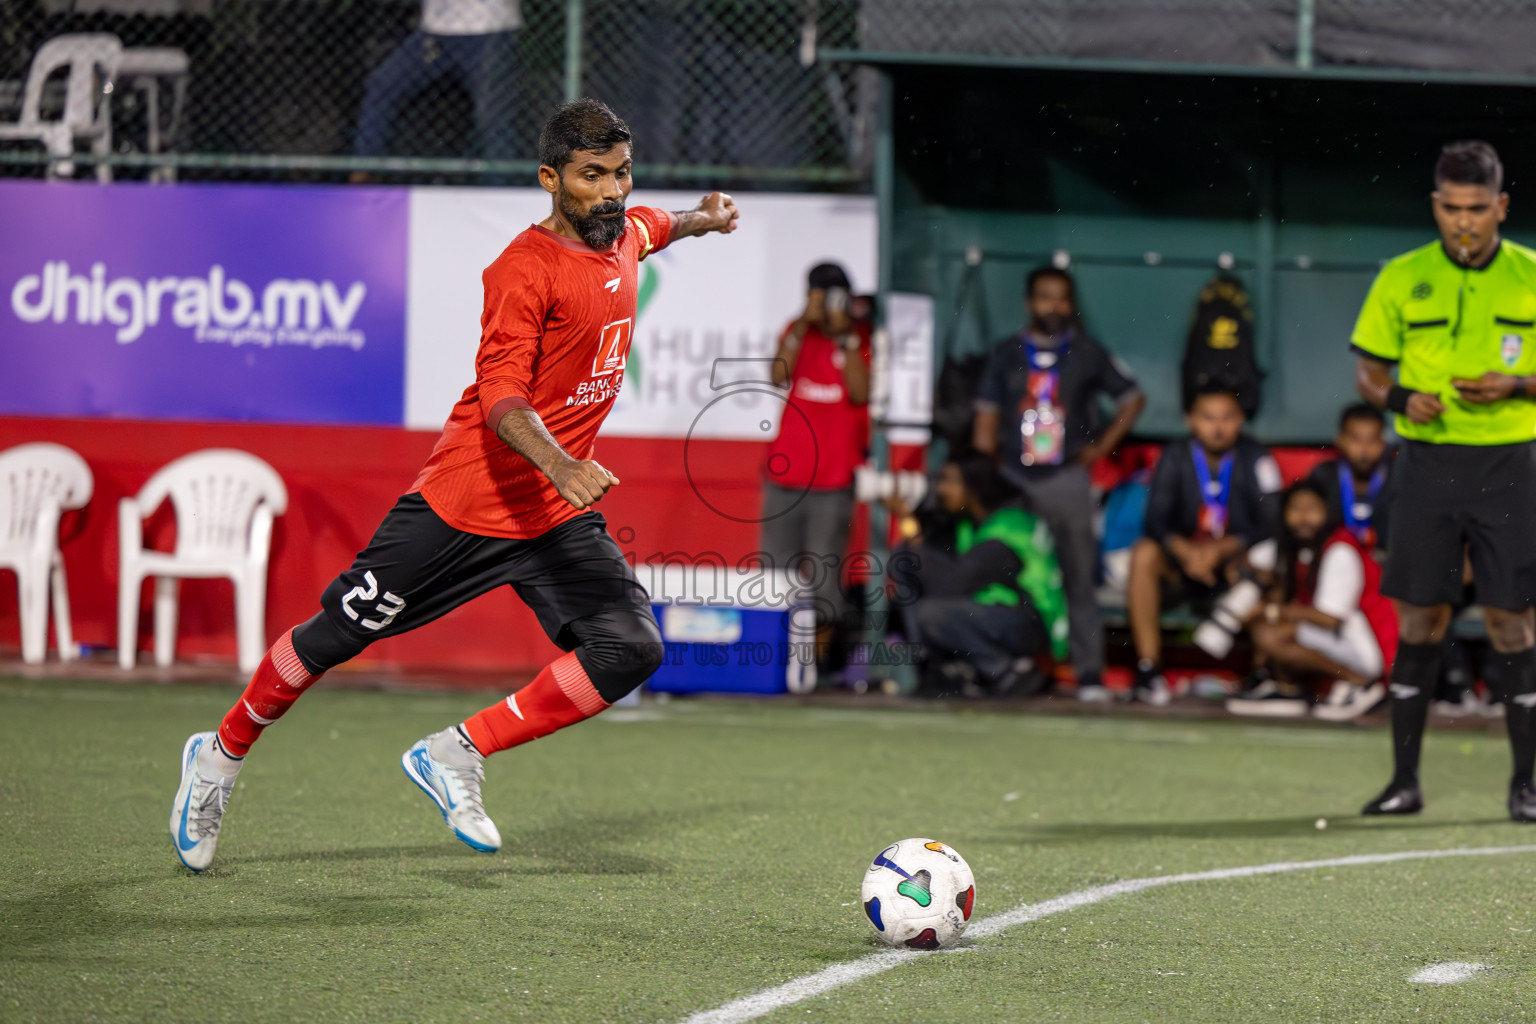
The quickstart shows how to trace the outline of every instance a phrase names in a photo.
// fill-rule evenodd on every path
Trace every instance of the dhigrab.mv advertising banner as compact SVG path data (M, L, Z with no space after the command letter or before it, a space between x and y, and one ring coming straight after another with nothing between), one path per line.
M403 189L110 185L0 181L0 219L7 241L0 249L0 292L8 302L0 316L0 412L14 415L113 416L153 419L382 424L399 424L402 418L408 195Z
M549 214L550 197L540 189L313 187L0 182L0 220L6 235L0 263L0 414L399 425L435 431L473 378L483 296L481 273L516 235ZM684 239L649 258L641 268L639 309L624 382L603 432L610 435L768 439L776 429L783 398L762 387L732 383L764 379L780 330L804 308L808 267L828 259L844 264L858 292L875 289L876 233L875 203L867 196L740 194L741 226L733 235ZM700 194L635 191L628 205L688 210Z

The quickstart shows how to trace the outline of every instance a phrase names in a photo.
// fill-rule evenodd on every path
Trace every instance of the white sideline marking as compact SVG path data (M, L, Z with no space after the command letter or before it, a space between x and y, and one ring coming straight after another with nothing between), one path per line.
M1121 896L1170 885L1251 877L1327 868L1368 865L1459 857L1536 853L1536 844L1500 847L1466 848L1355 855L1321 860L1274 863L1120 881L1067 894L1036 904L1027 904L973 923L966 932L967 939L992 936L1006 929ZM892 949L833 966L684 1019L683 1024L739 1024L925 956L944 951ZM1445 964L1436 967L1472 967L1474 973L1481 965ZM1431 967L1412 980L1419 980Z
M1485 964L1465 962L1447 962L1428 966L1415 974L1409 979L1410 983L1435 984L1456 984L1471 978L1480 972L1488 969Z

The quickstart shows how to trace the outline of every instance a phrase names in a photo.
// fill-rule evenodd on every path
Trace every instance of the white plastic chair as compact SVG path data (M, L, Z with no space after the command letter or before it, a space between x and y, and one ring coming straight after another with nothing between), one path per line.
M85 507L93 492L93 476L86 462L70 448L50 443L23 444L0 453L0 551L0 568L11 568L18 576L23 662L36 665L45 661L50 591L52 598L56 641L61 660L68 661L78 658L78 649L73 641L65 571L58 545L58 529L62 511Z
M0 124L0 140L34 141L42 144L55 160L49 163L48 177L74 175L73 158L77 139L90 142L98 181L106 184L112 180L111 167L102 160L111 154L112 142L110 96L123 52L121 40L111 33L65 34L44 42L34 55L26 82L19 122ZM41 117L44 86L49 77L61 67L69 67L62 119L47 122Z
M124 48L118 73L143 95L147 130L146 151L152 155L160 153L163 145L166 150L174 149L178 141L189 79L190 63L185 50L173 47ZM162 135L161 125L160 88L162 78L171 83L172 95L169 125ZM172 182L176 178L175 166L156 167L150 174L151 181Z
M120 501L119 665L126 670L135 666L141 582L147 577L156 577L154 601L155 662L162 668L173 662L179 610L179 581L183 578L229 578L235 585L238 665L243 672L254 672L264 652L267 573L274 518L286 511L287 495L282 479L272 467L257 457L234 449L207 449L180 457L159 470L136 496ZM176 516L177 540L174 554L143 548L142 523L169 497Z

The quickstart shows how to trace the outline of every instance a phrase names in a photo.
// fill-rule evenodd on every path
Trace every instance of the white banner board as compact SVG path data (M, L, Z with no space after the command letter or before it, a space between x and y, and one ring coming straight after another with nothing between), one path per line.
M875 288L877 232L875 203L871 197L743 193L736 198L741 211L740 227L733 235L683 239L642 264L638 318L624 385L602 433L612 436L683 437L766 440L776 431L783 400L764 388L735 383L763 378L781 328L804 308L806 271L827 259L845 266L858 293ZM473 378L482 302L481 273L516 235L549 214L550 197L540 189L412 189L407 298L406 426L436 430ZM635 191L628 205L680 210L693 208L702 193Z

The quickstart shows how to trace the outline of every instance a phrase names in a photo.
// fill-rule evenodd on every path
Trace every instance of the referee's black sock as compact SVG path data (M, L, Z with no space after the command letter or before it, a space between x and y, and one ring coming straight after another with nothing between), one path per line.
M1485 679L1494 698L1505 703L1506 722L1513 759L1512 788L1532 783L1533 766L1536 762L1536 651L1527 649L1516 653L1491 652L1484 668Z
M1440 669L1441 651L1439 643L1417 644L1404 642L1399 645L1391 676L1390 701L1394 759L1394 786L1417 785L1420 754L1429 706L1432 700Z

